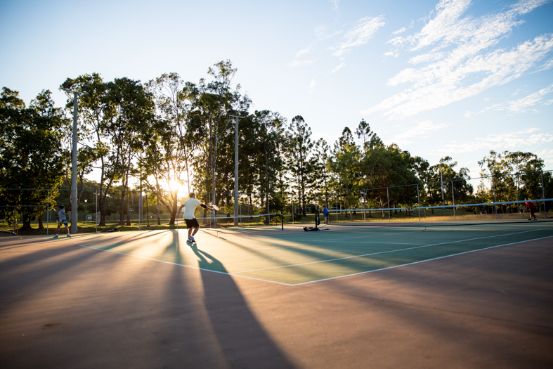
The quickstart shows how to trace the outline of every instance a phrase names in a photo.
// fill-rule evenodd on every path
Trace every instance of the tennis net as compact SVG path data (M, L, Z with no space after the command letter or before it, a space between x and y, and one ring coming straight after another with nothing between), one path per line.
M521 222L535 220L531 217L530 206L534 209L536 220L553 220L553 215L550 211L553 204L553 197L548 199L476 203L448 205L427 206L369 208L331 209L328 220L330 224L348 224L358 225L378 223L431 224L452 224L512 222Z

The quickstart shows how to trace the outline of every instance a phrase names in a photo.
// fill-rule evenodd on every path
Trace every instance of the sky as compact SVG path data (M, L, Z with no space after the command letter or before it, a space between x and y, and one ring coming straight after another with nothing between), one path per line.
M66 79L97 71L105 80L126 77L146 82L164 73L176 72L186 81L196 82L207 75L207 69L216 62L229 59L238 70L233 80L253 101L252 109L267 109L278 112L289 120L300 114L312 129L314 138L325 138L332 146L346 125L354 130L363 118L387 145L392 143L435 164L444 156L450 156L475 177L479 175L478 162L491 151L522 151L535 153L545 161L545 169L553 170L553 1L444 0L358 1L339 0L221 1L168 1L0 0L0 85L18 91L27 103L43 89L51 90L60 106L66 101L58 86Z

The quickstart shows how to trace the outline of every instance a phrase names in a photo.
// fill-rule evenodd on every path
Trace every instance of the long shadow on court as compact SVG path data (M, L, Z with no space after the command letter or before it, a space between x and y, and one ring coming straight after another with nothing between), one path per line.
M279 347L265 330L255 316L241 292L231 276L200 271L203 287L205 310L210 323L213 334L220 351L224 364L232 368L294 368L295 366ZM228 273L225 267L216 257L193 245L191 249L198 260L198 266L203 269L215 270L224 273Z
M262 278L258 273L265 271L272 271L280 269L284 270L293 270L307 281L321 279L329 277L329 272L319 271L316 265L332 265L336 267L343 267L349 270L348 274L389 266L397 262L382 260L378 258L358 257L363 259L358 261L350 259L335 258L337 260L328 260L329 256L324 248L313 243L301 242L295 242L298 244L320 249L320 251L307 249L300 246L292 246L288 244L282 249L301 256L314 258L311 261L297 264L292 267L289 260L284 258L279 258L251 247L247 247L235 241L226 239L225 242L246 252L266 260L274 262L275 266L266 268L247 270L235 274L246 276L258 276ZM212 264L206 264L206 269L213 270ZM352 253L347 256L355 256ZM278 249L279 245L274 247Z
M462 259L446 261L444 265L435 264L429 268L413 267L397 269L361 278L353 278L328 282L319 286L325 291L334 290L334 301L341 301L340 307L351 312L351 316L340 316L341 324L355 328L361 327L359 334L365 335L367 341L395 342L404 349L401 354L409 353L407 348L423 345L437 348L438 357L452 348L458 357L471 358L475 361L466 361L466 367L473 367L474 362L480 362L476 367L485 367L482 363L488 363L487 367L551 367L553 356L549 348L553 331L545 322L551 314L551 270L546 262L536 263L536 258L520 258L524 253L516 249L494 250L495 257L480 257L474 254ZM411 337L423 337L425 341L415 342ZM384 351L386 347L377 345L375 349ZM362 348L356 347L352 350L362 352ZM385 326L379 326L379 322L386 322ZM525 347L514 351L512 347ZM526 343L533 342L531 349ZM447 366L445 361L441 367Z

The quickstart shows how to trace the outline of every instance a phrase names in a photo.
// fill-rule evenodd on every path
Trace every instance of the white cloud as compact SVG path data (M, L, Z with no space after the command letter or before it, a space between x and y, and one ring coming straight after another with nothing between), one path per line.
M332 6L335 11L339 9L340 1L341 0L330 0L330 2Z
M402 34L407 31L407 28L405 27L401 27L401 28L392 32L392 35L397 35Z
M469 142L457 143L453 143L446 145L442 148L443 153L455 154L456 155L482 151L487 152L494 150L499 152L507 150L512 151L522 151L526 150L531 151L539 144L553 144L553 133L545 132L537 128L529 128L524 130L491 135L484 137L479 137Z
M314 64L317 60L311 55L312 51L311 52L311 47L307 47L307 48L302 49L297 52L294 59L290 64L291 67L299 67Z
M404 130L393 138L392 141L400 146L412 143L414 139L417 139L430 137L431 133L441 129L446 128L446 124L441 124L435 123L429 120L425 120L417 123L412 126Z
M365 114L379 112L390 118L401 118L445 106L469 97L475 96L492 87L505 84L525 74L553 50L553 34L546 34L521 43L509 50L494 48L516 26L522 22L517 17L530 11L543 4L543 0L535 0L517 4L500 13L474 18L463 15L470 4L469 0L442 0L438 4L431 18L417 34L394 38L387 42L395 46L411 45L411 51L419 53L408 60L413 66L405 68L387 81L390 86L406 85L403 89L372 107L366 110Z
M419 49L437 42L443 39L447 42L451 42L448 40L456 35L450 33L457 28L458 30L464 21L459 21L459 17L464 13L470 4L470 0L441 0L437 5L435 11L435 16L426 24L415 38L416 42L415 49Z
M442 59L445 55L441 52L435 51L427 53L418 55L409 59L409 64L419 64L423 63L432 62Z
M493 105L482 110L480 113L483 113L489 111L508 111L517 113L531 110L535 110L537 106L542 105L550 105L552 100L548 98L553 94L553 84L550 85L538 90L521 98L513 100L498 104Z
M545 71L553 68L553 59L550 59L542 65L539 69L539 71Z
M344 40L338 46L334 52L334 55L338 57L342 57L352 49L366 44L379 29L384 26L385 22L382 16L376 17L367 17L361 18L353 28L344 35Z
M384 56L388 57L392 57L395 58L399 57L399 53L396 51L388 51L384 53Z
M409 116L448 105L452 103L478 94L492 87L505 84L519 77L547 53L553 50L553 36L549 35L545 37L539 37L534 40L523 43L516 48L508 51L501 50L485 55L472 58L456 68L445 70L436 69L432 75L429 70L425 71L412 68L406 69L388 82L392 85L397 85L401 83L410 82L412 85L404 90L384 100L375 106L366 110L364 114L379 112L390 118L400 118ZM475 82L463 83L473 77Z
M543 102L544 98L552 93L553 93L553 84L539 90L520 99L512 101L507 104L506 109L513 112L519 112L528 110ZM545 100L545 104L549 103Z

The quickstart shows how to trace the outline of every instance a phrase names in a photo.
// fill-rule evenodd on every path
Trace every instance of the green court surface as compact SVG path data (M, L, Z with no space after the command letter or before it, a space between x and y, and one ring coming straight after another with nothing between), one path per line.
M287 285L301 285L420 263L491 248L513 245L524 246L524 242L553 237L553 222L537 222L533 223L514 223L471 225L444 225L425 228L418 226L329 226L318 232L304 232L300 227L281 230L277 228L237 229L202 229L196 236L197 246L186 244L186 230L136 232L83 236L81 246L98 250L159 262L168 263L246 278Z

